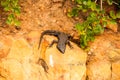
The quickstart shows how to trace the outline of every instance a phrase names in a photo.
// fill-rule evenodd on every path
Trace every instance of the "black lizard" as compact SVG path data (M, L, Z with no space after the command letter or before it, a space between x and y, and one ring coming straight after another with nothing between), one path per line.
M64 53L66 48L66 44L68 44L72 49L71 43L70 45L69 39L72 37L70 35L63 32L52 30L47 30L43 32L42 32L39 42L38 50L40 47L40 46L42 39L44 35L52 35L57 37L58 39L58 41L54 40L53 41L50 45L50 47L55 43L57 43L57 49L62 53Z

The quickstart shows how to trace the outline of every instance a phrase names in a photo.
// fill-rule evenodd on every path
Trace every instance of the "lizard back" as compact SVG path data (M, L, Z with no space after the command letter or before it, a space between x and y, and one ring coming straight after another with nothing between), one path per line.
M61 33L59 31L51 30L47 30L43 32L42 32L40 37L38 49L40 48L40 46L42 39L44 35L50 35L57 36Z

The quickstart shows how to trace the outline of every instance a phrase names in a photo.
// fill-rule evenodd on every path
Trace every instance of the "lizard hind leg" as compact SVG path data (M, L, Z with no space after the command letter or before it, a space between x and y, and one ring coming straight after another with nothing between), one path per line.
M47 64L44 60L45 59L40 58L37 63L41 65L44 69L44 71L48 73L48 70L49 68Z

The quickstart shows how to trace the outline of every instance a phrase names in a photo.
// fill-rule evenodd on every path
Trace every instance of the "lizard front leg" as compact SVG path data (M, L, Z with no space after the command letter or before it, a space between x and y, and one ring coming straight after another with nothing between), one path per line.
M68 39L67 42L68 46L72 49L73 47Z
M51 44L50 43L49 47L53 47L51 46L55 43L59 43L58 42L57 40L53 40Z

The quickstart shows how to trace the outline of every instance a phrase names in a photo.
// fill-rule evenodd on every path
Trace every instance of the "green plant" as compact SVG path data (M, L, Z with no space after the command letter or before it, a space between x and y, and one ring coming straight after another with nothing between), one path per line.
M104 23L101 24L100 20L98 19L103 19L101 17L96 15L95 13L91 13L87 18L86 21L81 24L79 23L75 25L77 26L75 26L78 31L79 31L80 37L80 45L83 49L84 48L88 45L88 41L94 41L95 37L93 36L101 34L104 32L104 27L102 26L106 24Z
M90 41L94 41L96 35L99 35L103 33L104 31L104 27L108 27L107 26L112 29L114 29L108 26L110 24L114 25L112 24L116 24L115 19L120 18L120 12L116 14L112 11L111 10L110 15L107 15L105 11L102 7L103 7L102 4L103 3L102 0L100 0L100 6L96 1L98 0L92 1L94 0L74 0L74 1L76 5L69 13L68 11L68 16L71 17L75 17L79 16L79 12L81 11L85 13L85 12L89 11L89 14L83 23L77 23L75 27L78 31L80 36L80 44L81 48L85 49L88 45L89 40ZM113 0L107 0L107 2L110 6L111 4L112 6ZM116 29L113 30L116 31Z
M18 17L20 14L20 6L18 4L18 0L1 0L1 6L3 6L4 10L4 11L8 12L8 16L6 22L7 24L12 25L19 26L20 24L20 20L19 22Z

